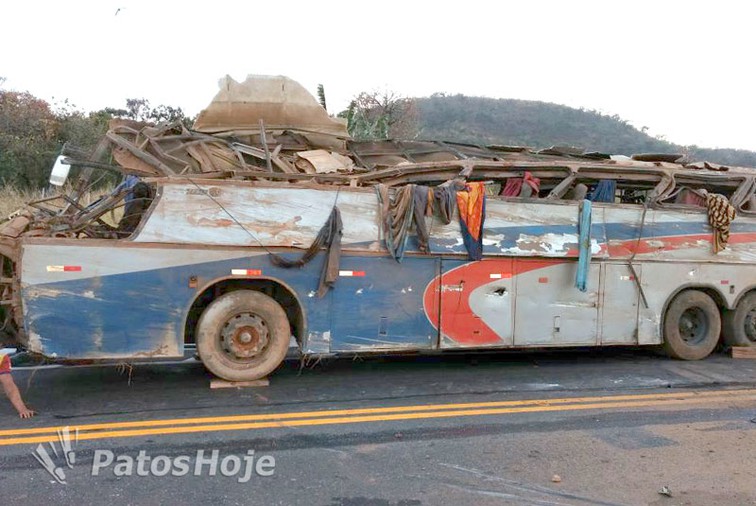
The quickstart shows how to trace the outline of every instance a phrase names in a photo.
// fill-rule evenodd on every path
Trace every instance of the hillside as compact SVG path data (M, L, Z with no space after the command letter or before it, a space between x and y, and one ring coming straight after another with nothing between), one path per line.
M722 164L756 167L756 152L732 149L712 149L678 145L652 137L629 124L617 116L603 115L599 113L545 102L487 98L437 94L430 97L416 99L419 118L420 138L449 140L482 144L524 145L541 148L562 144L581 147L587 150L629 155L636 153L684 153L694 160L705 160Z

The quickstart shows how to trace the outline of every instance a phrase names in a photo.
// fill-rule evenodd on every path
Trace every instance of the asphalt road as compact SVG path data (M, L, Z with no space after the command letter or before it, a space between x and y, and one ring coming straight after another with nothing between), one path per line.
M53 367L15 370L14 376L29 403L41 413L31 421L18 420L7 403L0 403L0 495L7 504L157 504L183 503L316 505L331 506L411 506L444 504L609 505L711 505L715 504L756 505L756 360L735 360L719 354L701 362L674 362L646 350L586 350L564 353L515 353L327 361L302 367L292 360L270 378L270 387L210 390L210 378L199 363L143 364L132 367ZM66 480L56 481L32 455L41 447ZM69 426L73 460L68 466L56 429ZM213 476L208 462L193 476L199 450L207 460L217 449L219 466ZM189 473L181 475L181 455Z

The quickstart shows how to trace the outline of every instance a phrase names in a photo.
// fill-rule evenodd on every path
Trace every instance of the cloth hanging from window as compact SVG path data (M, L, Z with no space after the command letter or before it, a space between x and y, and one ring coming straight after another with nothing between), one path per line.
M460 190L456 194L461 230L464 244L471 260L478 260L482 259L483 243L483 228L485 217L485 203L486 197L484 183L480 182L466 183L464 190Z
M269 253L269 258L274 265L285 268L302 267L314 258L322 247L326 247L326 254L321 272L317 293L318 297L323 297L335 283L338 277L341 249L341 240L343 232L343 224L338 207L334 206L329 217L310 246L298 260L290 260L274 253Z
M714 229L713 247L715 254L726 248L729 238L730 228L730 223L735 219L736 213L735 209L724 195L707 193L706 198L706 204L709 223Z
M387 248L393 257L400 263L404 255L408 234L414 215L415 185L410 184L397 189L392 198L389 192L389 188L383 184L377 184L375 188L379 203L381 216L381 230Z
M576 276L576 287L582 292L586 292L587 288L591 257L592 253L591 248L591 239L592 207L591 201L586 199L582 201L579 207L578 228L579 243L578 244L579 249L578 266Z
M432 215L433 193L429 187L420 185L415 185L413 191L413 219L417 235L418 245L420 251L424 253L429 253L429 235L425 220L425 216Z
M436 208L443 223L447 224L451 223L456 207L457 200L456 197L456 193L461 185L462 184L455 180L450 180L433 188L433 204Z

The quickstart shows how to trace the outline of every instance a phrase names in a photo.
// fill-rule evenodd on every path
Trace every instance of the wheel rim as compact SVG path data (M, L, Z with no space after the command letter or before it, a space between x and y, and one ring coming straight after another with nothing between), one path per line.
M242 312L228 319L223 326L219 337L221 348L230 359L240 362L248 362L260 356L267 348L270 341L270 335L268 326L265 320L255 313L249 312Z
M756 343L756 307L752 307L746 315L744 322L744 328L745 334L749 341Z
M709 327L709 323L704 310L698 307L692 307L685 310L680 317L678 326L680 335L685 342L690 345L698 345L705 341L708 334Z

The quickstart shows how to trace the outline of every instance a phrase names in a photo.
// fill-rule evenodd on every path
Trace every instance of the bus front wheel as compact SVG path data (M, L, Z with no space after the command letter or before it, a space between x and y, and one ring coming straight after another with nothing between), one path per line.
M756 291L744 297L738 304L735 310L731 310L725 311L723 324L724 328L724 338L726 343L730 346L735 346L756 347Z
M664 347L667 354L673 358L685 360L699 360L708 356L714 349L718 343L721 329L721 320L718 307L711 297L701 291L693 290L687 290L677 295L669 305L665 314L663 327L664 337Z
M283 308L272 298L260 292L249 290L238 290L224 294L212 302L205 310L199 320L196 333L197 351L205 367L216 376L229 381L249 381L262 378L269 374L281 364L287 353L291 334L289 322Z

